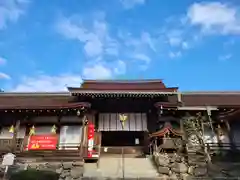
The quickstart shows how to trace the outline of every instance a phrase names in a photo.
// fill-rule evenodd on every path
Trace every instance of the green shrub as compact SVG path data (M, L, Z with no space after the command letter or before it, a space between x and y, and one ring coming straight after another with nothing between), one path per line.
M14 173L11 175L10 180L57 180L59 179L59 175L57 173L49 171L43 171L39 170L29 169L30 170L25 170Z

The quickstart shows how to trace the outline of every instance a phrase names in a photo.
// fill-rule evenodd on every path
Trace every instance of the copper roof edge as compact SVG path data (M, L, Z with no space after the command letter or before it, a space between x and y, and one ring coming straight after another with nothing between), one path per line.
M184 95L240 95L240 91L181 91L183 92L178 91L178 93L180 93Z
M152 83L159 82L157 83L161 82L162 84L162 79L145 79L139 80L135 79L137 80L132 79L128 80L118 80L120 79L114 80L115 79L109 80L99 80L83 79L83 83Z
M37 96L69 96L71 93L67 91L65 92L0 92L0 96L34 96L32 95Z
M171 92L157 91L159 90L154 91L148 90L141 92L142 91L126 90L117 90L119 91L113 90L103 92L102 90L97 90L91 91L93 90L88 90L78 91L78 90L74 88L73 91L57 92L0 92L0 96L41 96L68 96L72 94L73 93L114 93L154 93L174 94L191 95L240 95L240 91L181 91Z
M99 90L90 90L78 88L69 88L71 94L72 93L105 93L103 94L110 93L145 93L161 93L168 94L166 93L173 94L191 95L240 95L240 91L181 91L172 92L157 90L146 90L142 91L132 90L105 90L107 91ZM168 89L167 87L166 89Z

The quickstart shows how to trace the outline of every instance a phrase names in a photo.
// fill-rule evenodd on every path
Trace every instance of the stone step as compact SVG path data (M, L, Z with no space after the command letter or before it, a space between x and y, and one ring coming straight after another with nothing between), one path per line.
M117 178L117 180L164 180L164 178L163 177L159 177L148 179L150 178L143 178L145 177L141 178L133 177L134 178L127 177L129 178L123 177L125 178ZM84 177L82 178L80 179L82 180L99 180L99 177ZM106 178L109 180L116 180L116 178Z
M142 154L143 150L143 147L141 146L127 146L125 147L102 147L101 150L101 154L123 154L121 153L126 154Z
M62 158L51 156L53 157L48 156L50 157L17 157L16 160L20 162L28 161L28 160L36 162L53 162L57 161L62 162L66 162L80 160L82 159L78 156L72 157L60 157Z
M97 168L97 165L93 163L86 163L84 169L85 169L84 173L84 177L94 177L115 178L123 178L121 177L130 178L146 178L151 179L160 177L157 171L149 158L124 158L124 161L122 158L106 157L101 157L100 161L99 162L99 168Z

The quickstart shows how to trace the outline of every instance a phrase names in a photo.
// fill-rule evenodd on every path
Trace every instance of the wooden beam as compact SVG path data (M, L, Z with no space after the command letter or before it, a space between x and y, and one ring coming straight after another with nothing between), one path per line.
M191 111L199 110L206 111L206 106L182 106L184 107L179 107L176 109L181 110L193 110ZM213 111L213 110L217 111L219 109L216 107L212 106L208 106L208 110Z

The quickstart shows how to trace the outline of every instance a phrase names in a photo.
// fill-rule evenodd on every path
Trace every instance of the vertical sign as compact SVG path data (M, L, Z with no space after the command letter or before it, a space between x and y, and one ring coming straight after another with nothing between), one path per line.
M94 124L90 123L89 122L88 129L88 156L90 159L93 155L94 140Z

